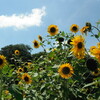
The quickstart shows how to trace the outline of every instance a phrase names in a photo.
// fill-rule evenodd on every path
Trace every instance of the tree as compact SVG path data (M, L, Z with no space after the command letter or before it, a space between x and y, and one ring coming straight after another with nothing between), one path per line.
M11 63L11 58L13 57L15 50L19 50L20 54L19 57L23 58L22 59L22 61L26 61L31 59L32 57L31 56L31 52L32 48L28 45L22 44L17 44L13 45L9 45L2 48L1 47L0 54L5 56L9 63L10 61Z

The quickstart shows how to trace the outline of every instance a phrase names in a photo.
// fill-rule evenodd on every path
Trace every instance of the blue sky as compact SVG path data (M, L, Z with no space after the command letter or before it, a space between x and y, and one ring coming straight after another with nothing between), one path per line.
M0 35L1 33L0 42L0 48L1 48L7 45L14 44L18 44L22 43L25 44L30 45L33 49L32 53L38 52L42 50L42 48L37 49L33 48L32 43L32 42L34 39L38 39L37 36L40 35L44 36L48 35L47 31L47 27L51 24L53 24L58 25L58 26L61 31L70 32L70 30L69 29L72 24L77 24L81 27L83 27L84 26L86 22L90 22L94 25L96 25L96 23L100 18L100 0L0 0ZM97 42L98 41L93 38L87 37L87 47L89 47L96 44Z

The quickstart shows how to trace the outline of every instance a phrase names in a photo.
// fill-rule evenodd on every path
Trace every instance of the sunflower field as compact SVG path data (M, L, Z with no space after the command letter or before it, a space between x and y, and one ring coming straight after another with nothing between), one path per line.
M43 49L43 54L39 55L39 56L34 58L34 60L25 61L24 62L20 56L21 52L20 50L15 50L12 55L13 55L11 59L13 63L11 63L7 60L5 56L1 54L0 57L0 100L100 100L100 31L99 29L100 21L98 21L96 26L93 26L90 22L86 22L86 24L81 28L76 24L72 24L70 27L70 33L64 32L65 31L60 31L57 25L52 25L48 26L47 30L48 34L45 38L40 35L38 35L38 40L33 40L32 44L34 49L39 49L40 45ZM87 43L86 37L94 38L98 41L97 44L90 47L86 47L86 43ZM46 46L49 46L48 50L47 51Z

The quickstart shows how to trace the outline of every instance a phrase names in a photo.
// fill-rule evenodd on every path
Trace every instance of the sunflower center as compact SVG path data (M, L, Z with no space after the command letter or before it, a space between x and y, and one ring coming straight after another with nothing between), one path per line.
M20 72L22 72L22 69L19 69Z
M26 81L29 81L29 78L27 76L23 79Z
M36 42L33 44L36 46L38 46L38 43Z
M4 64L3 63L3 60L1 58L0 60L0 65Z
M75 30L76 32L77 28L77 27L74 26L72 29L73 30Z
M81 49L83 45L82 42L79 42L77 46L80 50Z
M19 54L18 50L16 53L17 54Z
M50 30L50 32L54 33L56 30L53 26Z
M62 71L64 75L65 74L69 74L70 73L70 69L68 67L64 67Z

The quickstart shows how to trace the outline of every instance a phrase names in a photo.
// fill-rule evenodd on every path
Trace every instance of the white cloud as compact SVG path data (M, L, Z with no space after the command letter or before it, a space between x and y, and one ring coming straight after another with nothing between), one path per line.
M37 9L32 9L32 12L28 14L20 14L18 15L14 14L10 16L1 15L0 18L0 28L10 27L14 27L18 29L21 29L26 28L32 26L40 26L42 22L42 17L46 15L45 8L46 7L42 7L42 9L36 8Z

